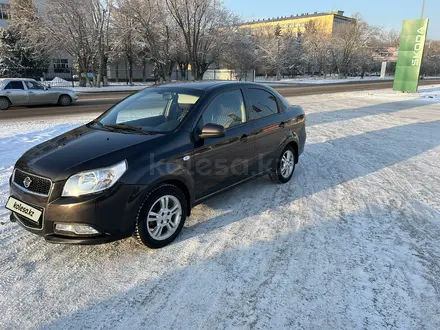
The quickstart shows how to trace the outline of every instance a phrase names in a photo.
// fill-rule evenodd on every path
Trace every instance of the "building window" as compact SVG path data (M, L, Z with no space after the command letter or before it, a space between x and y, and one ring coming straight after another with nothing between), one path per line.
M68 59L53 59L53 65L55 74L56 73L68 73L69 71L69 63Z
M0 4L0 19L8 20L9 18L10 5L8 4Z

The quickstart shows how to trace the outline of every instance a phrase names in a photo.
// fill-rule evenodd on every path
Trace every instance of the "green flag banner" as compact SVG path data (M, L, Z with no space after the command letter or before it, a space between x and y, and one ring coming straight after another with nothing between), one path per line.
M393 90L405 92L416 92L418 88L420 69L422 61L425 42L428 26L428 19L420 19L416 20L407 20L403 21L402 31L400 37L400 44L394 81Z

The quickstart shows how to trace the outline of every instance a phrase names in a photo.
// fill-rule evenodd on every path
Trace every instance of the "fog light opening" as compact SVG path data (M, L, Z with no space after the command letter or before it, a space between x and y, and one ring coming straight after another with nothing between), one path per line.
M56 234L66 235L85 236L93 236L101 234L94 228L88 225L78 224L64 224L56 223L55 226L54 230Z

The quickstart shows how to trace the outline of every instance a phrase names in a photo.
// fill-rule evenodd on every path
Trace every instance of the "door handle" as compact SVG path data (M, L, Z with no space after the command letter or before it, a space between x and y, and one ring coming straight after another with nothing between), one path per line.
M28 94L34 94L34 92L30 91L29 90Z
M283 122L282 121L279 125L280 128L284 128L285 127L285 123Z
M242 142L246 142L248 139L248 135L247 134L243 134L240 138L241 143Z

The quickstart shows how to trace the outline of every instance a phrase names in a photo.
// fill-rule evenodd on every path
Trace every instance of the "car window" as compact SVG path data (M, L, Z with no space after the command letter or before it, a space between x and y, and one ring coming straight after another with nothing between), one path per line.
M275 96L268 92L264 90L260 89L256 89L250 88L252 89L248 89L248 94L251 105L251 110L250 119L257 119L272 115L278 112L278 108Z
M5 87L4 89L13 90L24 90L24 87L22 81L10 81Z
M127 98L116 105L109 111L98 118L104 124L121 124L134 125L140 127L146 131L151 132L165 133L174 130L186 117L193 109L204 92L198 90L190 91L177 88L151 88L135 94Z
M165 99L159 94L146 94L134 100L130 105L130 106L123 109L119 112L117 116L116 123L124 123L137 120L148 117L151 117L163 115L166 107L169 101Z
M246 122L246 113L242 94L240 90L234 90L227 92L223 93L218 96L213 100L205 111L202 116L203 125L209 123L218 124L224 126L226 129Z
M36 82L30 81L24 81L24 82L26 85L28 89L33 90L44 90L44 87Z

